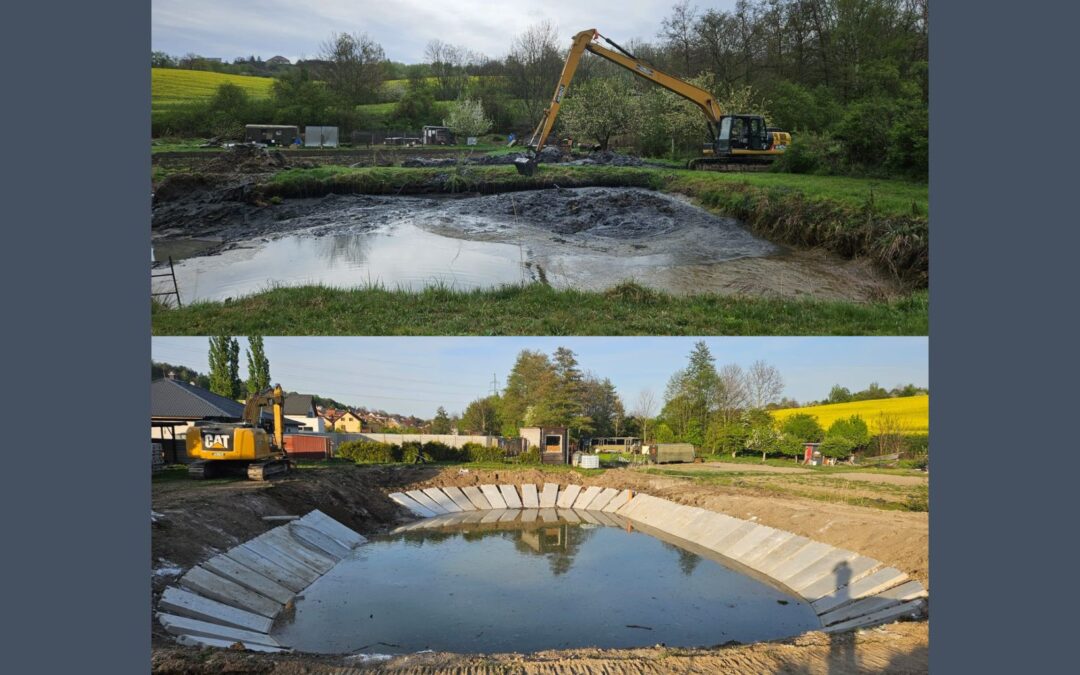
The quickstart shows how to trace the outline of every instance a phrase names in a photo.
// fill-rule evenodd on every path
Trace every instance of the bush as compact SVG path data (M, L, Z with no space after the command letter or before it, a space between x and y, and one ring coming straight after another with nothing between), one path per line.
M338 446L335 455L339 457L350 459L358 463L389 463L401 461L401 446L363 440L345 442Z
M505 454L502 448L498 447L491 447L476 443L467 443L462 447L466 460L472 462L496 462L501 461L505 458Z
M425 454L431 457L436 461L450 462L455 461L465 461L467 455L463 451L438 441L430 441L423 444L422 449Z
M533 447L517 456L517 460L519 464L541 464L541 458L539 448Z
M429 462L434 461L433 458L425 449L428 444L422 446L417 442L408 442L403 445L401 449L401 461L408 464L417 463L418 458L425 462Z
M810 442L821 442L826 434L814 416L804 413L797 413L785 419L781 426L781 431L792 436L798 441L805 443Z
M793 136L792 142L781 156L773 164L772 171L802 174L815 174L830 175L846 173L845 153L843 144L828 133L803 133Z

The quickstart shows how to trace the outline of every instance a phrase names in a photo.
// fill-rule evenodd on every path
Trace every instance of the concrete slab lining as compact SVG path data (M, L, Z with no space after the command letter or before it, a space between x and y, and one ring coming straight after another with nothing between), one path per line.
M535 522L539 515L538 509L527 509L523 511L521 521L528 523Z
M539 514L541 519L545 522L557 522L558 518L558 514L555 508L542 508Z
M842 549L833 549L822 558L785 579L784 583L795 590L828 577L838 578L843 576L846 580L849 574L848 564L858 555L856 553Z
M302 517L297 522L314 528L323 532L348 548L355 548L367 542L366 538L320 511L314 510Z
M827 595L812 601L811 606L820 615L855 600L880 593L899 585L908 580L908 575L894 568L886 567L875 572L851 584L835 590Z
M582 486L573 484L562 488L556 502L556 507L565 509L571 508L579 495Z
M302 587L305 587L322 575L317 571L305 565L282 553L274 547L270 546L267 542L255 539L241 545L241 547L249 550L268 560L272 563L284 569L295 576L300 577L304 582Z
M492 509L487 512L480 522L483 523L491 523L499 521L500 519L507 511L506 509Z
M831 593L843 586L853 584L881 568L882 564L874 559L858 555L853 559L849 560L847 564L846 579L841 581L836 575L827 575L808 583L792 587L805 598L815 600Z
M200 566L192 568L180 578L179 584L183 588L207 598L273 619L280 613L284 605L243 587Z
M512 522L517 519L518 515L521 513L520 509L507 509L501 517L500 517L498 522L503 523L508 522Z
M227 551L224 555L235 562L248 567L278 583L295 593L307 587L310 582L307 578L296 574L245 546L241 545Z
M409 510L415 515L422 517L431 517L437 515L435 512L422 505L403 493L391 493L387 496L395 502Z
M305 544L334 559L339 561L348 555L351 549L345 546L323 532L312 527L297 522L288 524L289 531L292 536Z
M430 498L437 504L447 513L457 513L463 510L446 494L440 488L427 488L421 491Z
M590 524L595 525L602 525L601 521L594 516L592 511L583 509L581 510L574 510L573 512L577 514L582 520Z
M177 587L168 587L164 592L158 604L159 608L178 615L262 633L268 633L273 623L272 619L216 601Z
M437 515L441 515L449 512L429 497L422 490L411 490L404 493L408 496Z
M291 536L287 528L283 527L266 532L258 538L286 555L316 571L320 576L333 568L337 561L330 557L316 551L297 539Z
M581 522L581 517L576 512L571 509L565 509L559 508L557 511L558 516L563 519L576 524Z
M559 486L554 483L545 483L540 493L539 500L540 508L554 508L556 505L556 501L558 496Z
M616 489L612 488L605 488L600 493L589 505L588 508L593 511L600 511L620 492Z
M633 494L631 490L627 489L617 494L602 510L609 513L615 512L629 502Z
M202 566L223 577L231 580L242 586L282 604L286 603L293 597L293 593L290 589L268 577L246 566L235 561L223 554L219 554L203 563Z
M477 508L458 487L452 486L442 488L443 492L452 499L454 503L463 511L475 511Z
M539 494L535 484L521 484L520 489L523 508L530 509L535 509L539 508Z
M578 510L587 509L589 504L599 495L602 490L602 488L595 486L590 486L580 492L578 497L574 502L571 508L577 509Z
M516 489L513 485L502 484L498 486L502 497L506 503L508 508L517 509L521 509L523 504Z
M864 616L823 628L825 633L835 633L870 627L905 617L915 618L922 614L925 603L921 598Z
M472 504L479 510L491 510L493 507L484 496L480 489L474 486L468 486L463 488L463 492Z
M171 634L214 638L275 647L282 647L272 636L255 632L167 613L158 613L157 617L162 626Z
M871 614L905 602L926 596L926 591L918 581L910 581L899 586L876 595L857 600L825 614L819 615L823 626L828 626Z
M487 500L493 509L506 509L508 506L500 491L497 486L489 484L480 485L480 489Z
M233 647L237 641L233 641L185 634L177 637L177 643L187 646L191 646L214 647L224 649L229 649ZM246 643L241 643L245 649L252 651L270 653L281 653L289 650L253 643Z

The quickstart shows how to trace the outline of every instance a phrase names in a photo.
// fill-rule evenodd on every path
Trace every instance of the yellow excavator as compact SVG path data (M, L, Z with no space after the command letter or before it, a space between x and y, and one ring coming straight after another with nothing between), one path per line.
M696 104L707 117L711 141L703 150L703 156L688 161L688 169L720 168L728 164L768 163L784 152L791 139L789 133L767 127L763 116L748 114L725 114L710 93L692 84L648 66L626 50L594 29L588 29L574 36L572 45L550 105L545 111L527 145L528 155L514 161L520 174L531 175L535 174L539 151L543 148L552 129L565 93L585 51L595 54ZM609 49L597 43L600 38L615 48Z
M283 449L283 420L284 394L280 385L275 385L246 400L242 422L220 421L210 418L195 422L186 432L186 449L188 457L193 460L188 466L188 475L198 479L232 475L246 475L250 480L263 481L273 476L287 474L291 467ZM263 427L262 413L264 407L273 407L272 437Z

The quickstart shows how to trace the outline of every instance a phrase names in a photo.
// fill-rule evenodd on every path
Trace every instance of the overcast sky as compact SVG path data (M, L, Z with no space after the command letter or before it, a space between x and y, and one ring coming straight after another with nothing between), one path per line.
M290 391L321 394L354 405L431 418L440 404L452 413L461 412L471 400L491 392L493 374L501 389L519 351L529 349L552 353L558 345L572 348L582 369L611 379L628 409L632 409L642 389L651 389L660 405L665 385L674 371L685 366L696 338L584 337L494 338L306 337L302 338L272 337L264 338L273 381ZM779 368L785 383L785 395L801 401L823 399L835 383L856 391L875 381L887 388L900 384L928 385L928 354L926 337L778 337L704 338L718 364L737 363L746 367L760 358ZM153 337L152 359L209 373L207 337ZM246 339L241 338L241 376L246 378Z
M407 63L422 62L425 45L434 38L493 57L503 57L508 51L513 38L530 25L545 20L554 23L566 47L572 34L592 27L623 45L633 39L655 40L662 20L669 15L673 0L457 0L440 2L429 0L323 0L302 2L279 0L152 0L152 49L175 55L194 53L230 61L239 56L256 55L266 59L279 54L292 60L317 57L321 44L333 33L366 32L381 44L388 58ZM695 3L700 8L730 9L735 0L706 1Z

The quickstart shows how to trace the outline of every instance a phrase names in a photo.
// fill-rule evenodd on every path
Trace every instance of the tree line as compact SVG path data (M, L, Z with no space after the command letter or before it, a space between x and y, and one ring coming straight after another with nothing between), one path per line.
M726 111L765 114L771 125L793 132L794 141L778 167L793 172L885 174L926 177L928 154L928 0L740 0L732 10L702 9L684 0L662 19L655 41L628 41L625 48L640 60L710 90ZM270 100L256 101L237 91L164 112L155 119L155 135L210 135L256 119L277 123L338 125L345 134L354 129L409 128L441 123L464 100L479 108L490 129L525 132L535 126L557 83L567 50L552 24L541 21L512 39L505 57L493 58L435 40L427 46L424 63L407 65L389 63L380 44L368 34L336 34L322 44L319 58L276 71ZM617 138L619 146L652 156L697 154L708 133L705 118L693 105L599 58L585 57L565 100L556 133L606 146ZM392 102L390 115L365 112L359 105Z

